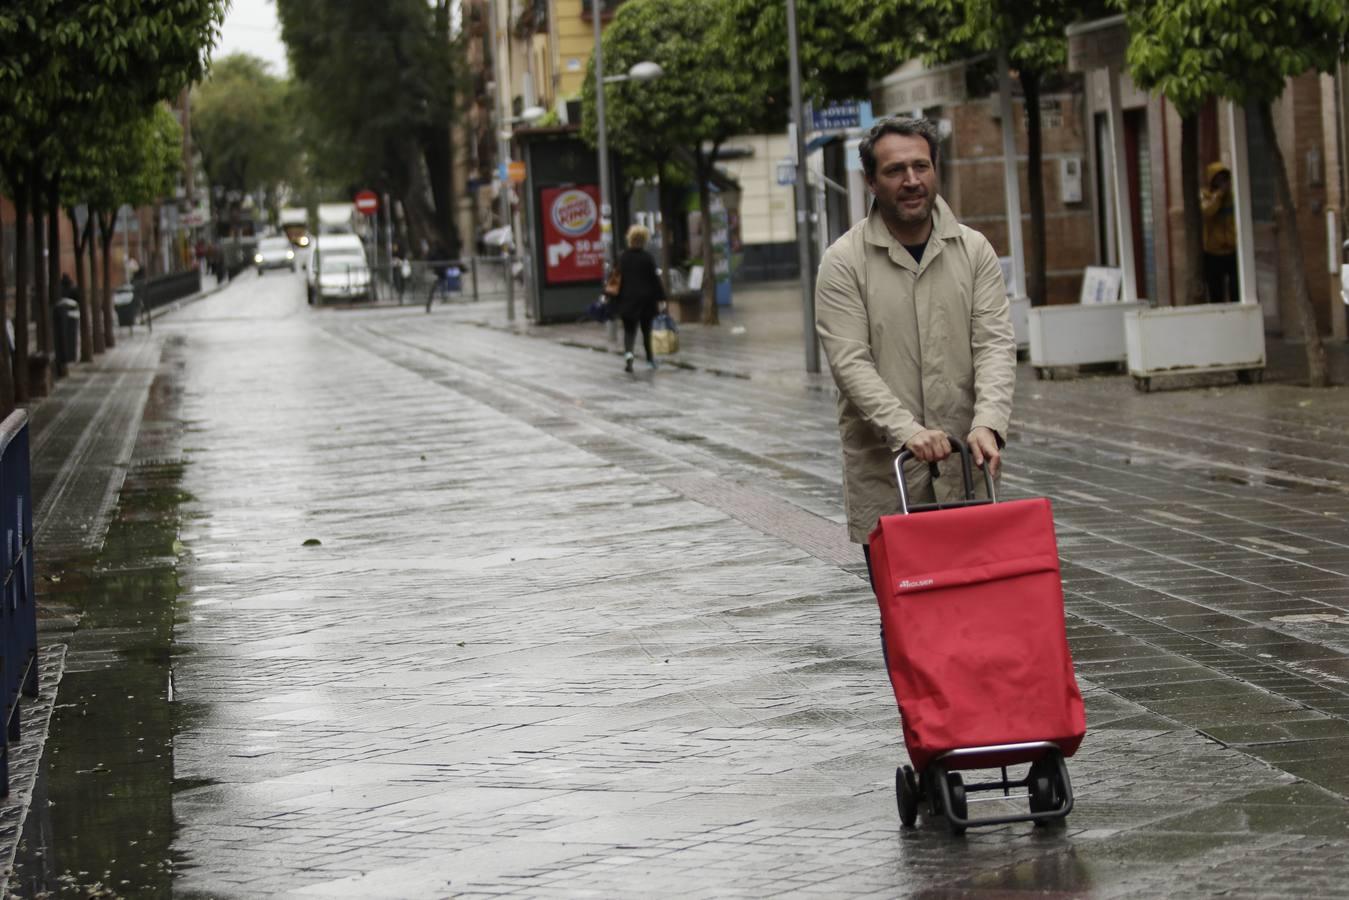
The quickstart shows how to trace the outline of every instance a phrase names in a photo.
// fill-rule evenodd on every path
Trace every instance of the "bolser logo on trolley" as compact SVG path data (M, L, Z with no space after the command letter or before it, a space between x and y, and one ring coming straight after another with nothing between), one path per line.
M580 237L589 233L597 220L598 212L594 199L582 190L570 189L562 192L554 200L551 211L552 222L558 231L569 237Z
M931 578L916 580L903 579L899 583L898 588L901 590L910 590L928 587L934 584L935 579Z

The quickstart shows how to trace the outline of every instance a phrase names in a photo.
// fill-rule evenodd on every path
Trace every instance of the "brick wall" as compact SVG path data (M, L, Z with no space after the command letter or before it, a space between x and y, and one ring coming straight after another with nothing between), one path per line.
M1082 122L1082 95L1077 92L1042 97L1043 151L1042 169L1046 216L1046 297L1051 305L1078 301L1083 268L1096 263L1093 225L1085 172L1082 203L1063 203L1059 174L1060 160L1069 156L1085 163L1087 148ZM971 101L946 111L952 122L952 136L945 165L946 198L963 222L985 234L1001 256L1010 253L1005 207L1001 125L995 97ZM1023 233L1028 262L1033 249L1032 243L1023 102L1014 100Z

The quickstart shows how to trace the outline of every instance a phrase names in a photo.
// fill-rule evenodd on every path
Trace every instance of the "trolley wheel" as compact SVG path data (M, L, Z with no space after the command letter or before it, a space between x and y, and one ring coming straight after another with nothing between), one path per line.
M962 778L959 773L951 772L946 775L950 804L947 817L949 827L953 835L958 836L965 834L967 826L956 824L951 814L964 820L968 817L966 794Z
M1148 377L1143 377L1135 376L1134 383L1137 390L1146 393L1150 392L1151 386L1151 379Z
M1048 376L1046 369L1042 367L1035 367L1035 376L1037 380L1046 380Z
M1067 795L1066 770L1061 754L1056 751L1046 755L1032 765L1028 776L1030 799L1030 808L1032 812L1049 812L1059 809L1063 804ZM1036 827L1046 827L1053 824L1062 824L1063 819L1035 821Z
M917 781L911 768L907 766L896 768L896 790L899 815L902 825L906 827L913 827L917 819L919 803L919 793Z
M1058 806L1053 780L1046 774L1032 774L1029 785L1030 801L1030 810L1034 813L1053 811ZM1037 827L1047 825L1047 820L1040 820L1035 822Z
M1237 375L1238 383L1247 385L1261 383L1263 379L1264 370L1256 368L1237 370Z

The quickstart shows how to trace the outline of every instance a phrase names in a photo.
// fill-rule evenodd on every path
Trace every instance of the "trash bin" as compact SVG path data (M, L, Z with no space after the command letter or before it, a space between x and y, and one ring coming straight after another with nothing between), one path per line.
M457 294L462 292L462 271L458 266L450 265L445 271L445 287L448 293Z
M123 326L134 326L136 313L135 294L134 288L129 285L123 285L114 292L113 301L118 323Z
M57 301L54 310L54 335L57 355L61 364L68 364L78 360L78 347L80 312L78 302L70 298L64 298Z

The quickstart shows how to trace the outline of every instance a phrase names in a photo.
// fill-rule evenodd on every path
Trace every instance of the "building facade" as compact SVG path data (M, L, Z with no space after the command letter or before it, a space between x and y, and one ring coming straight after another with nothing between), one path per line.
M1122 47L1128 37L1117 32L1107 36L1114 56L1109 67L1083 65L1040 97L1043 130L1042 167L1045 207L1046 299L1051 305L1077 302L1086 266L1120 266L1117 203L1126 203L1138 296L1157 306L1179 306L1194 302L1187 289L1189 268L1201 264L1187 259L1181 157L1181 118L1164 96L1137 88L1123 69ZM1249 160L1257 290L1269 334L1297 334L1300 330L1291 295L1291 260L1284 239L1300 241L1308 286L1322 333L1344 336L1346 315L1337 274L1344 234L1346 116L1343 77L1310 73L1288 80L1284 95L1273 105L1279 151L1286 162L1297 223L1297 235L1280 235L1272 153L1249 108L1244 151ZM1003 187L1002 133L997 96L990 83L962 67L924 67L915 60L875 84L872 98L878 114L923 114L937 121L943 132L942 192L962 220L986 234L1000 254L1010 253ZM1233 165L1233 135L1215 100L1198 114L1200 168L1217 161ZM1024 98L1014 96L1015 140L1027 257L1031 251ZM1110 174L1114 163L1108 111L1111 77L1121 106L1123 165L1127 186L1121 201Z

